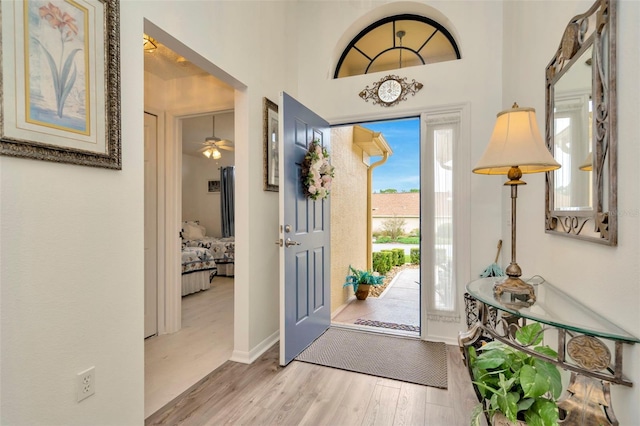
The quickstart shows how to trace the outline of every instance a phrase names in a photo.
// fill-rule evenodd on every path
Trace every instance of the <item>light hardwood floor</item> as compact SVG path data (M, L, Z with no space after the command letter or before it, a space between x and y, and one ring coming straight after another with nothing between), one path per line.
M476 402L475 396L466 370L462 363L458 348L448 345L448 389L444 390L334 369L296 361L284 368L278 365L278 345L276 344L251 365L247 365L228 361L162 410L147 418L146 425L282 425L428 425L445 426L468 425L471 411Z
M233 278L215 276L210 289L182 297L182 329L177 333L152 337L145 340L145 417L151 415L195 384L229 359L233 350L233 295L234 283Z

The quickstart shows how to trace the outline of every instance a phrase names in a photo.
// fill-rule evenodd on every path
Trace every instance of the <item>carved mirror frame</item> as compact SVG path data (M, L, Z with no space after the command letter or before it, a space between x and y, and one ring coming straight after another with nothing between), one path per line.
M591 95L592 103L592 124L591 152L593 156L593 169L591 173L592 210L565 210L556 208L554 197L554 171L546 172L546 212L545 231L550 233L613 246L617 245L617 139L616 52L617 0L597 0L588 11L571 19L565 30L559 48L546 69L546 144L555 157L555 127L554 113L555 85L568 70L577 65L581 55L592 47L591 65L592 69Z

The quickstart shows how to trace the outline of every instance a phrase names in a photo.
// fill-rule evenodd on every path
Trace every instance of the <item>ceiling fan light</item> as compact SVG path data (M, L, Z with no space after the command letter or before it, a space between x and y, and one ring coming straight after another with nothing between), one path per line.
M210 158L212 154L211 149L206 149L208 150L203 151L203 155L208 158Z
M221 154L220 151L214 148L212 150L211 157L216 160L221 158Z

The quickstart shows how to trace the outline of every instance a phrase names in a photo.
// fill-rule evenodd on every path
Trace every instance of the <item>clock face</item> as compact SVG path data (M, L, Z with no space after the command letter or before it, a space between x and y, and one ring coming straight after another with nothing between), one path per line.
M402 92L402 86L397 80L393 79L388 79L379 85L377 93L380 100L386 103L391 103L397 100L400 96Z

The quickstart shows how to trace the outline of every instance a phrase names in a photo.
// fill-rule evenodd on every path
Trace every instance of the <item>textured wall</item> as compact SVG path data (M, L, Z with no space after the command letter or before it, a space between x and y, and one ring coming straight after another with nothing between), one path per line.
M362 161L362 150L352 143L353 135L353 126L345 126L332 129L331 161L335 169L335 176L332 187L331 202L331 305L332 312L341 305L354 293L351 288L342 288L350 264L359 269L366 268L367 228L367 200L366 196L367 188L367 167Z

